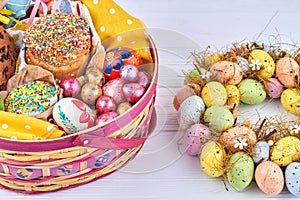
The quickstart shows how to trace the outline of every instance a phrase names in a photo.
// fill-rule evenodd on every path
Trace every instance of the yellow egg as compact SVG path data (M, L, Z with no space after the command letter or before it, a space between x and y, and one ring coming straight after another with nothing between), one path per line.
M285 90L284 90L281 95L281 102L283 107L290 112L297 115L300 115L300 89L294 88L289 88Z
M269 78L272 77L275 71L275 64L273 58L266 52L265 51L256 49L251 52L248 59L249 64L253 64L254 62L258 61L262 64L261 69L257 72L258 77L264 80Z
M208 82L203 88L201 92L201 97L207 107L210 107L214 105L222 106L226 104L227 98L226 90L223 84L220 83L215 81L210 81L212 82Z
M205 66L209 67L211 65L223 60L224 59L221 55L217 53L214 53L210 55L205 58L204 61Z
M219 143L212 141L208 141L203 147L200 156L200 163L203 170L208 176L213 177L218 177L223 175L225 171L225 164L224 160L226 157L226 153L224 149Z
M239 104L240 100L240 93L238 88L234 85L226 85L225 87L227 95L227 101L226 105L230 107L231 108L237 108Z
M294 161L298 161L300 158L300 139L296 137L292 136L286 136L277 141L273 146L271 150L270 159L272 161L280 166L286 166L293 162Z

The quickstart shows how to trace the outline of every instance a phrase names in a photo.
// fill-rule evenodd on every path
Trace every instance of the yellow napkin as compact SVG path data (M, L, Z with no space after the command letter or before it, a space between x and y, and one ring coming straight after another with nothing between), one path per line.
M145 32L145 27L143 23L138 19L130 15L112 0L81 0L88 8L92 18L94 26L102 41L103 45L106 49L110 49L118 47L128 47L133 49L137 51L140 56L147 61L151 61L151 56L149 50L149 44L147 40L147 35ZM113 39L109 38L113 37Z
M25 115L12 113L1 111L0 112L0 137L15 139L22 140L34 140L43 139L56 138L61 137L64 133L64 131L58 129L55 125L50 123L46 121L31 117Z

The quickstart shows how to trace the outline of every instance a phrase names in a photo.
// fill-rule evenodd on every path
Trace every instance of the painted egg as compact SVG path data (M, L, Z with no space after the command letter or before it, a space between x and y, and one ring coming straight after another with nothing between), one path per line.
M296 137L292 136L286 136L277 141L273 146L270 153L270 160L274 162L280 166L286 166L295 161L298 161L300 158L300 139Z
M293 88L297 86L300 80L300 69L298 63L292 58L288 57L284 57L280 59L279 59L276 64L276 74L280 82L287 88Z
M140 57L133 49L127 48L121 47L123 48L118 48L112 49L106 52L105 58L104 60L103 75L104 73L106 79L109 80L116 79L114 78L119 78L120 72L121 67L127 64L138 66L140 66L141 59Z
M256 141L256 135L254 131L248 127L246 126L236 126L231 128L230 128L223 132L220 136L218 142L232 153L248 148L255 145Z
M131 103L127 102L123 102L119 104L117 108L116 112L120 115L124 113L132 107Z
M221 106L210 106L212 107L207 108L204 113L204 120L205 122L209 122L210 128L218 132L222 132L227 129L233 126L234 122L234 118L232 113L230 112L228 108Z
M253 155L252 157L255 163L260 163L262 161L267 161L269 158L270 152L270 148L269 144L265 141L260 141L256 143L253 149Z
M300 115L300 89L296 88L290 88L286 89L282 92L280 100L283 107L290 112L297 115Z
M121 67L120 72L120 78L124 79L127 82L134 82L138 80L138 75L139 71L137 67L133 65L125 65Z
M268 78L265 83L265 88L267 93L270 98L278 98L280 97L282 92L283 92L283 86L279 81L278 79L274 78Z
M104 85L102 89L103 93L103 95L109 96L113 98L116 103L117 104L118 104L125 101L126 100L123 94L122 89L125 82L121 79L119 78L117 78L109 81Z
M255 172L255 179L258 186L263 192L269 195L276 195L280 193L283 189L284 185L284 175L281 169L278 165L273 162L269 161L264 161L257 165Z
M186 131L183 138L183 146L185 151L186 149L187 154L192 156L197 155L200 153L203 146L206 142L211 136L210 129L209 131L208 127L202 124L194 124L188 129Z
M205 85L206 81L199 75L204 74L208 71L207 70L203 68L199 68L199 71L197 69L193 69L191 70L185 75L184 82L185 86L187 84L197 84L201 86L201 87ZM198 72L200 71L200 73Z
M287 166L285 170L285 180L286 186L290 193L291 193L296 196L300 197L300 162L293 162Z
M137 102L141 99L144 94L146 90L146 89L137 83L125 83L122 88L123 95L127 100L128 101L132 103L136 103Z
M225 165L226 153L223 147L218 143L211 140L211 141L206 142L202 149L200 156L200 162L202 169L204 173L211 177L219 177L223 175L225 171Z
M237 64L241 67L243 72L245 72L249 71L249 64L248 60L243 57L237 57L237 59L236 64Z
M108 112L104 113L97 117L96 122L94 122L98 125L109 121L113 119L118 116L118 113L111 111L113 112Z
M240 96L239 89L234 85L227 85L225 86L227 97L227 101L226 105L233 109L233 108L237 108L240 102Z
M173 105L176 110L178 110L182 102L187 98L191 96L199 94L200 92L201 89L199 85L195 84L188 84L179 89L174 97L173 101ZM198 90L199 92L197 92Z
M227 167L228 169L226 173L228 180L232 187L236 189L237 191L241 191L247 187L251 182L254 174L254 163L252 159L247 153L243 152L235 152L230 158L228 162Z
M204 111L205 110L205 106L201 97L194 95L187 98L187 99L183 101L178 111L178 122L180 126L182 129L186 129L191 126L191 125L200 123L200 119L201 115Z
M216 80L224 84L229 84L236 85L242 80L244 73L242 69L238 64L228 61L220 61L211 66L210 69L209 69L212 74L212 79L215 80Z
M86 103L89 105L94 106L96 102L96 101L102 94L102 90L100 86L99 85L92 82L87 82L89 83L84 84L81 89L81 99Z
M151 76L147 73L143 71L140 71L138 74L138 81L137 81L139 85L143 86L144 88L148 88L151 82Z
M4 109L4 100L0 94L0 111L3 111Z
M60 100L54 105L52 114L54 119L58 126L62 128L65 132L69 134L84 130L93 126L94 126L95 119L95 115L93 113L92 109L86 104L82 101L74 98L64 98Z
M217 53L214 53L204 58L204 63L205 67L208 67L218 62L223 60L224 59L223 56Z
M240 98L243 103L248 104L258 104L264 101L266 97L266 93L264 89L264 87L261 83L254 79L244 79L238 86L238 87L240 94Z
M208 82L202 89L201 93L201 97L203 100L206 106L209 107L215 105L224 106L227 100L227 95L226 90L223 84L220 83L215 81L210 81L212 82Z
M259 62L257 63L261 63L261 65L260 69L257 74L259 78L263 79L264 80L272 77L275 71L275 64L273 58L266 52L262 50L256 49L252 51L249 56L248 59L250 65Z
M85 75L85 76L87 80L87 82L92 82L100 86L100 87L105 83L105 79L104 74L100 71L101 70L95 67L90 67L86 70Z

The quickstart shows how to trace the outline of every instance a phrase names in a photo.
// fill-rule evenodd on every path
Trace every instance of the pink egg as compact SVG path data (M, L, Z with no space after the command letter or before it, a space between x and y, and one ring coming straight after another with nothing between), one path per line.
M269 97L274 98L278 98L280 97L282 92L283 92L283 86L278 79L274 78L268 78L265 83L265 87L266 91L269 96Z
M187 154L192 156L197 155L201 152L203 146L206 142L209 137L210 139L211 133L208 127L202 124L194 124L188 129L186 131L183 138L183 146L187 153Z
M271 161L264 161L259 164L256 168L255 173L255 179L258 186L263 192L269 195L276 195L280 193L283 189L284 185L284 176L282 171L280 167L275 163Z
M278 60L276 64L276 74L280 82L287 88L295 88L300 80L299 74L300 76L299 66L297 62L293 59L289 57L283 57Z
M137 83L125 83L122 89L123 94L127 100L128 101L134 103L138 102L144 94L146 90L144 90L146 89Z
M72 77L67 77L60 81L60 86L63 90L63 96L66 97L75 97L79 94L81 89L81 85L79 81L76 78Z
M107 112L115 111L117 107L116 103L115 102L112 97L104 95L102 96L101 96L97 99L96 103L96 107L97 111L101 114Z
M96 124L98 125L111 120L118 116L119 115L115 112L107 112L105 113L104 113L99 116L98 117L96 120Z
M138 73L138 81L139 85L143 86L144 88L148 88L151 82L151 79L149 75L145 72L142 71Z
M124 86L125 81L120 78L116 78L109 81L104 85L102 89L103 91L103 95L109 96L113 98L116 104L118 104L125 101L126 100L123 94L122 90L123 84Z
M138 80L138 75L139 71L137 67L133 65L128 64L123 66L122 66L120 70L120 77L127 82L134 82Z

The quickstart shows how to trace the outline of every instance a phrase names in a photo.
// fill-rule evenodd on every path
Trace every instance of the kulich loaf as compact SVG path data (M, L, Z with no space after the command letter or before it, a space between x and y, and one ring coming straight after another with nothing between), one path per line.
M59 13L55 14L50 14L35 21L28 29L24 38L24 42L26 46L26 63L40 66L54 74L55 78L60 80L66 77L75 77L81 67L83 67L88 63L91 46L91 34L89 26L85 19L77 15L64 13Z

